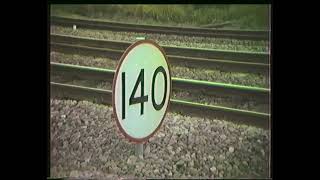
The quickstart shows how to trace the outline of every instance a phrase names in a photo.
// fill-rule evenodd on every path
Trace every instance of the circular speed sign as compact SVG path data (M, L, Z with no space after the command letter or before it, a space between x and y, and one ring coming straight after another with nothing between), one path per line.
M139 143L146 141L159 129L165 116L170 98L171 92L171 76L165 53L161 47L153 41L149 40L141 40L128 47L122 56L118 65L116 71L113 81L113 110L115 114L117 125L120 131L129 141Z

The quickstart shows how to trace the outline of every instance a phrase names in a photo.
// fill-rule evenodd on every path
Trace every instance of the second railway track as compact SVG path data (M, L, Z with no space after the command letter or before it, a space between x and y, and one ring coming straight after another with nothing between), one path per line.
M222 51L205 49L191 48L186 48L167 46L163 46L171 63L187 63L192 66L213 67L220 67L232 71L260 73L267 74L269 71L270 66L268 63L269 54L265 53L234 52L232 51ZM51 49L55 51L88 55L107 57L116 60L120 58L124 51L131 43L129 42L100 40L89 38L83 38L71 36L52 34L51 37Z
M259 31L245 30L236 30L216 29L202 28L180 27L166 26L144 25L134 24L113 22L101 21L96 21L81 19L67 18L65 17L51 16L50 23L56 25L65 26L69 26L76 25L81 28L98 29L118 31L127 31L136 32L151 33L168 34L183 35L194 36L211 37L230 38L234 39L257 40L268 40L269 36L269 31L257 30Z

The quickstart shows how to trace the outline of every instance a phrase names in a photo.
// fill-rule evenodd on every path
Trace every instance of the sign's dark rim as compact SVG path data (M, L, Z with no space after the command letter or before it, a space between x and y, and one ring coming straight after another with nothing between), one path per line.
M113 113L115 117L117 126L120 131L124 136L127 139L131 142L136 143L143 143L149 140L160 128L167 113L168 109L170 105L170 101L172 86L171 76L171 72L167 57L165 52L162 47L161 47L155 42L151 40L141 40L134 43L127 48L121 57L116 69L116 71L114 75L112 89L112 99ZM161 121L158 126L151 134L146 137L142 138L135 138L126 133L124 129L121 127L118 116L117 116L115 104L115 95L114 97L115 91L115 87L116 79L118 75L120 68L125 58L132 49L137 46L144 43L147 43L152 45L156 47L160 50L164 57L166 61L169 73L170 84L168 105L167 106L164 114Z

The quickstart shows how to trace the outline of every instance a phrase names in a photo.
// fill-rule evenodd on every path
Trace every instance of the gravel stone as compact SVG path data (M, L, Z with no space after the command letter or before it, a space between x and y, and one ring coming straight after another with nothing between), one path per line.
M226 135L223 134L219 137L223 140L225 140L227 138Z
M137 161L137 157L133 155L132 155L128 158L127 163L127 164L132 165Z
M232 153L234 152L234 147L229 147L229 152Z
M184 161L183 160L179 160L175 165L177 165L175 166L179 168L182 167L184 165Z
M211 172L215 172L217 170L215 166L212 166L210 169Z
M154 172L154 174L158 174L159 173L159 169L155 169Z
M72 177L78 177L79 176L78 173L79 175L78 171L72 170L74 171L71 171L69 176Z
M148 156L150 152L150 145L148 145L150 144L146 145L146 147L144 151L145 156Z
M51 177L79 177L104 179L108 177L115 179L129 177L129 179L150 177L159 178L172 177L177 178L205 178L210 177L221 178L268 178L269 164L267 156L269 152L270 131L250 126L234 124L220 119L183 116L179 114L168 112L164 120L163 125L158 132L163 133L165 137L154 137L145 145L145 159L138 159L134 154L133 145L120 136L114 120L111 116L113 111L111 106L99 105L85 101L70 101L54 99L50 99L51 107L50 131L51 135L50 149ZM190 136L195 137L194 141L197 145L188 146ZM210 133L204 133L204 129L210 130ZM61 115L66 115L65 119ZM218 138L218 143L214 140Z
M222 154L220 154L219 157L220 160L224 160L225 158L226 157Z
M191 168L190 170L190 174L193 176L197 176L198 174L198 170L194 168Z

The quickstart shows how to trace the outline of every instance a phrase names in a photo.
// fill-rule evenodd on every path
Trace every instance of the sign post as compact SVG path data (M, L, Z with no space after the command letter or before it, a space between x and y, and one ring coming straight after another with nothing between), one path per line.
M114 111L117 126L121 133L128 141L135 143L135 153L139 158L143 158L143 143L147 142L156 132L160 128L168 108L171 92L171 75L166 55L163 49L158 44L153 41L144 39L140 40L128 47L122 56L117 66L113 81L112 97L113 103L113 113Z
M135 150L136 156L140 158L141 159L143 159L143 151L144 153L143 148L143 144L141 143L137 144L135 144Z
M144 153L143 148L144 150L143 143L138 143L140 144L135 144L135 153L138 158L143 159L144 155L143 157L143 151ZM143 37L138 37L135 39L140 40L144 40L147 38Z

